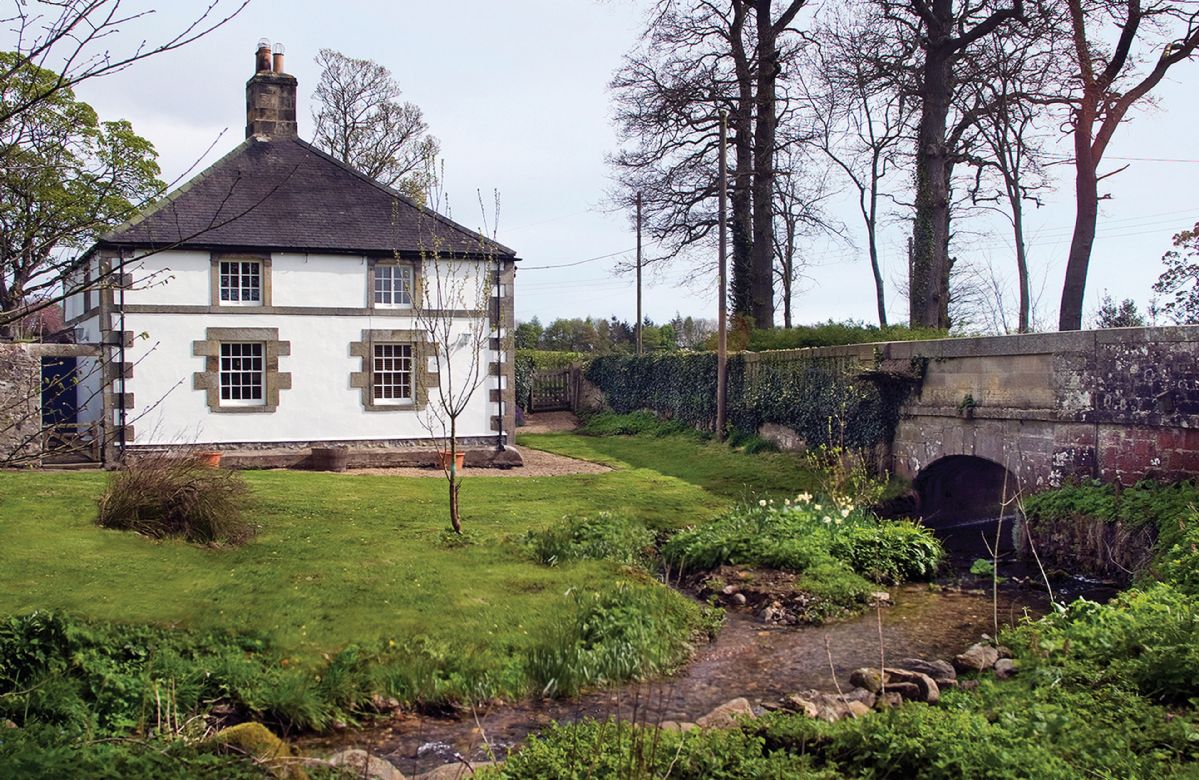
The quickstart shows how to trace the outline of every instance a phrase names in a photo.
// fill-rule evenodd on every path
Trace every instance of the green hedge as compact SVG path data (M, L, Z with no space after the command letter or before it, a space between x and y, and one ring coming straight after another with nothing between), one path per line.
M755 352L773 350L845 345L893 341L930 340L947 338L947 331L929 328L911 328L905 325L889 325L883 328L856 321L837 322L830 320L822 323L784 328L754 329L749 334L748 349Z
M795 429L811 447L824 444L867 448L892 437L902 398L871 383L855 381L834 359L786 360L762 360L749 372L743 355L731 355L728 361L728 422L734 430L754 435L762 423L772 422ZM602 391L609 406L616 412L626 413L645 409L703 430L714 430L717 358L714 353L679 353L641 356L601 356L588 365L585 376Z

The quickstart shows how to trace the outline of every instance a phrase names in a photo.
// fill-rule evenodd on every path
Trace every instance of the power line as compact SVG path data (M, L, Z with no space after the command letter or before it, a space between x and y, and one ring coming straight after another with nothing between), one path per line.
M519 266L518 270L528 271L529 270L542 270L572 267L592 262L617 256L617 255L626 254L635 250L631 248L602 255L571 262L559 264L536 266Z

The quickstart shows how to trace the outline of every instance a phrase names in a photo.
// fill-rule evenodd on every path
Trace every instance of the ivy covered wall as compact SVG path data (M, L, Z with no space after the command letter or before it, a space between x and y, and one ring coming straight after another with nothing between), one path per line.
M774 423L794 429L809 445L834 444L863 449L891 441L902 400L899 390L891 391L890 386L856 378L874 363L873 355L856 350L842 354L811 356L788 352L731 355L728 362L728 425L744 433L757 433L763 423ZM585 376L603 392L608 406L621 413L647 409L705 430L714 430L717 361L714 353L673 353L643 356L606 356L592 359Z

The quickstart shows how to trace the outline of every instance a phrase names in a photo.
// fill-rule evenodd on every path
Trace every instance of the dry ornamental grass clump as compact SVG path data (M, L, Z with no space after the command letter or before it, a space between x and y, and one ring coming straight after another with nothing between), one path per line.
M99 513L98 524L107 528L132 531L155 538L172 537L203 544L239 544L253 538L256 528L242 517L249 491L241 475L236 472L212 468L201 458L191 454L177 455L163 453L144 456L130 462L110 476L107 487L98 500Z

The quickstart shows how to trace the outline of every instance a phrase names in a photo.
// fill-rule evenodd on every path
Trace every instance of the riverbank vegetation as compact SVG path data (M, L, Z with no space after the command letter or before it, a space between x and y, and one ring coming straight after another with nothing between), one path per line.
M1161 529L1151 558L1130 588L1105 605L1081 599L1001 634L999 641L1013 653L1016 677L1001 681L986 673L960 687L946 690L938 706L913 703L832 724L797 714L773 713L744 722L732 732L696 731L678 734L647 725L588 722L558 725L509 758L500 777L659 777L669 770L671 778L731 777L811 778L815 777L1022 778L1120 777L1129 779L1199 776L1199 638L1199 519L1192 486L1143 484L1122 490L1096 484L1072 485L1037 496L1028 506L1043 520L1084 517L1098 523L1151 524Z
M781 455L748 456L699 439L668 437L671 468L655 469L653 440L645 450L619 437L577 443L579 437L556 435L555 444L615 467L610 473L526 479L473 478L464 485L478 509L465 540L451 538L442 528L439 481L429 479L285 472L247 472L243 514L257 532L239 546L203 545L98 527L96 502L109 482L101 473L12 472L0 475L0 614L8 615L0 632L0 718L20 727L0 732L0 775L53 775L60 758L104 764L116 738L177 738L190 745L221 720L259 719L284 732L370 718L383 700L421 709L528 695L567 695L586 687L670 673L686 660L696 640L714 629L715 613L657 582L650 574L657 537L687 524L706 521L753 497L795 492L812 484L801 460ZM632 527L634 544L619 556L604 545ZM546 534L540 560L527 543L530 534ZM619 507L623 523L601 515L596 507ZM563 518L592 518L562 534ZM143 773L159 773L149 757Z

